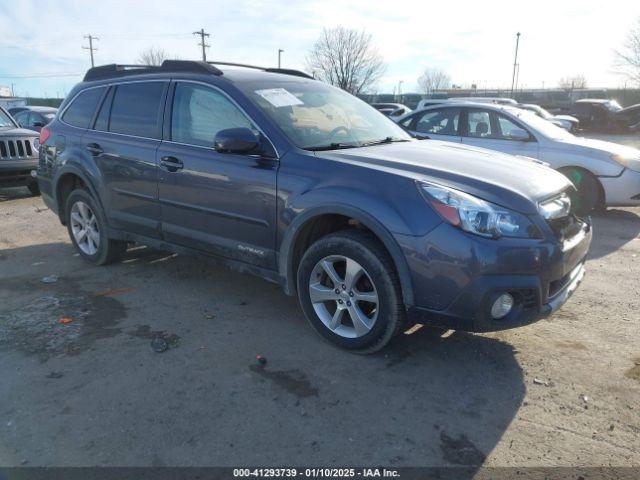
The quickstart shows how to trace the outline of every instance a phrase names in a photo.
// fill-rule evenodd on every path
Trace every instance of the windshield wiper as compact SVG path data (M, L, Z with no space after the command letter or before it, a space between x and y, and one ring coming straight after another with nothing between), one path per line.
M390 137L390 136L383 139L367 142L360 144L360 146L369 146L385 144L397 142L403 142L410 141L407 139L398 138Z
M313 146L303 147L303 149L311 151L319 151L334 150L352 148L356 148L361 145L350 143L332 143L325 145Z

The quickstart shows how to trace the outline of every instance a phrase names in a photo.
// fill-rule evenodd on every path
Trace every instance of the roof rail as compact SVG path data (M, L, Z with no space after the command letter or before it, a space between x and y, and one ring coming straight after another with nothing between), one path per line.
M138 74L171 72L207 73L217 75L222 75L222 71L206 62L181 60L166 60L159 66L109 64L91 68L85 74L84 81L90 81L118 77Z
M312 79L313 77L304 72L292 69L268 68L245 64L229 62L220 62L214 61L210 62L183 60L165 60L160 66L138 65L112 64L104 65L92 68L87 71L84 77L84 81L91 81L140 74L160 73L167 72L200 73L219 75L223 75L223 72L214 65L244 67L274 73L278 73Z
M246 64L229 62L213 61L209 61L208 64L213 65L231 66L248 68L253 69L259 70L272 73L277 73L297 76L310 79L314 79L312 76L304 72L297 70L291 69L273 68L269 68Z

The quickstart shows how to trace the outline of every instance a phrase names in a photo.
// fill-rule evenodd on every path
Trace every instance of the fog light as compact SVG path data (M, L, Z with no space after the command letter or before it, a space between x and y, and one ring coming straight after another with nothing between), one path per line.
M513 297L508 293L503 293L496 299L492 306L491 311L491 316L495 319L500 319L506 316L510 312L513 307L514 303Z

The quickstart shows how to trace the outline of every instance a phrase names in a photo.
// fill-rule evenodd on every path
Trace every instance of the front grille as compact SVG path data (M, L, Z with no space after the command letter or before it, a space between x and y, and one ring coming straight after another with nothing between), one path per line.
M6 140L0 139L0 159L15 159L32 158L35 152L30 139L12 139Z
M573 214L564 217L547 220L556 238L561 242L563 242L572 238L582 230L584 224L580 219Z

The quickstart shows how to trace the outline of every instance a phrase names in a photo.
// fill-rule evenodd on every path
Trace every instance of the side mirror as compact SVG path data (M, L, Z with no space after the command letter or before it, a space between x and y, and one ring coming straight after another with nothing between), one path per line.
M231 128L229 129L220 130L216 135L214 141L214 146L215 150L221 153L234 153L238 154L247 153L257 148L259 144L259 139L253 131L247 128Z
M513 128L507 135L509 139L519 141L526 141L530 139L530 135L529 134L526 130L518 128Z
M35 121L32 126L34 127L38 127L40 128L45 126L45 123L40 121Z

